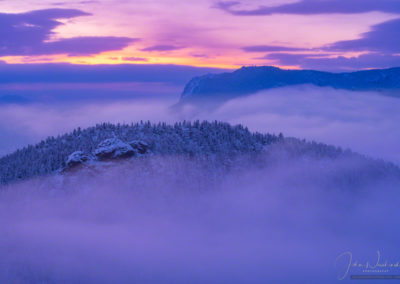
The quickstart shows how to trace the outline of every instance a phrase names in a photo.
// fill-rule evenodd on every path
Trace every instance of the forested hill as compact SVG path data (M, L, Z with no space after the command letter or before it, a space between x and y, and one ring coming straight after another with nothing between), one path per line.
M202 162L210 165L209 169L225 167L243 154L254 154L252 160L237 166L243 168L253 167L262 168L273 161L295 162L301 161L307 167L315 161L346 161L346 170L340 174L333 172L331 174L342 176L347 176L347 181L362 180L367 181L394 176L400 180L400 171L398 167L383 161L371 159L355 153L335 147L320 143L308 142L294 138L285 138L281 135L253 133L241 125L234 126L220 122L181 122L170 126L165 123L153 124L149 122L142 122L134 124L116 124L104 123L83 130L79 128L70 133L55 137L50 137L35 145L31 145L0 158L0 185L37 176L49 174L87 161L97 163L107 159L132 158L157 155L184 156L194 159L200 158ZM321 167L327 167L322 162Z
M9 182L28 178L34 176L48 174L63 167L69 155L76 151L81 151L89 156L98 146L104 140L115 137L126 142L138 140L146 142L152 154L181 154L191 156L197 155L228 154L252 152L260 151L266 145L277 141L279 137L268 134L251 133L248 129L240 125L232 126L226 123L216 122L202 122L196 121L177 123L171 126L165 123L153 124L149 122L142 122L134 124L116 124L104 123L83 130L79 128L70 133L56 137L50 137L35 145L31 145L6 156L0 158L0 183L4 184Z
M400 68L380 69L341 73L334 73L311 70L286 70L269 66L261 66L259 67L243 67L231 73L214 74L210 74L194 78L188 82L183 91L181 97L181 102L199 99L210 98L221 100L238 96L257 92L262 90L295 85L309 84L320 87L330 87L338 89L365 91L387 91L400 90Z

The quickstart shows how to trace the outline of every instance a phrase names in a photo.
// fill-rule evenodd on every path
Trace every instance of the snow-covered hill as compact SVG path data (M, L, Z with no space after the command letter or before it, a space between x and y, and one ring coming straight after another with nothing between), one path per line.
M216 122L201 122L197 121L192 123L188 122L177 123L173 125L168 125L164 123L154 124L143 122L127 125L104 123L83 130L79 128L70 133L56 137L50 137L35 145L30 145L13 153L0 158L0 183L3 184L35 176L48 174L65 168L67 162L74 162L70 159L80 159L79 155L71 158L71 154L81 151L81 155L92 156L99 161L105 158L117 158L121 156L134 156L135 152L142 153L144 144L153 155L185 155L189 156L200 155L219 155L223 154L232 155L236 153L256 152L261 150L266 145L277 141L279 137L268 134L251 133L248 129L240 125L232 126L226 123Z
M298 162L320 166L333 161L342 161L346 166L339 173L329 172L325 174L337 176L344 183L363 183L369 180L378 180L388 177L396 179L400 177L400 170L392 164L368 158L349 151L319 143L305 141L294 138L285 138L281 135L253 133L241 125L234 126L220 122L195 121L178 123L174 125L168 125L164 123L152 124L150 122L127 125L101 124L83 130L77 129L70 133L56 137L50 137L40 143L23 148L0 159L0 177L1 185L16 181L54 173L65 173L70 169L78 166L89 167L96 166L105 162L141 158L150 159L155 156L186 157L195 160L200 164L205 164L210 172L217 172L222 169L229 169L252 167L261 169L270 167L274 163Z

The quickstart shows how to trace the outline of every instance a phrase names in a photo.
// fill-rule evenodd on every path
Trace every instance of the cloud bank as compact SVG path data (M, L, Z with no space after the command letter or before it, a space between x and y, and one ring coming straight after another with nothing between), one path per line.
M245 160L235 160L239 169L230 171L223 170L224 166L215 162L198 161L176 157L154 157L125 163L112 164L94 170L80 171L61 177L38 179L14 185L0 192L0 220L2 227L0 234L0 280L5 283L22 282L79 283L263 283L268 282L279 283L310 282L336 283L346 272L346 261L334 262L342 252L350 251L356 261L375 263L378 249L382 254L382 261L396 262L399 233L399 219L395 215L399 198L395 184L387 183L358 187L357 191L328 189L331 182L328 175L349 167L345 161L326 162L306 161L295 163L288 161L262 169ZM361 270L351 269L350 274L357 274ZM397 275L399 267L390 271ZM350 280L347 274L345 283Z
M201 75L205 73L220 73L226 71L226 69L213 68L166 64L149 64L143 65L143 64L81 65L64 63L50 63L48 64L0 64L0 84L15 83L95 83L128 82L165 82L183 85L193 77Z
M176 103L180 88L168 88L162 85L140 86L120 86L121 90L117 91L118 85L109 85L111 92L101 92L96 89L83 89L76 93L67 89L57 95L61 96L50 101L41 99L39 103L31 102L20 103L16 102L0 105L0 133L5 139L0 141L2 155L30 143L35 143L49 135L56 135L70 131L74 128L91 126L96 123L107 122L132 122L144 120L173 122L186 119L222 120L234 124L241 123L255 131L267 132L307 139L352 149L357 152L400 164L399 146L400 132L398 125L400 102L398 98L371 92L356 92L306 86L269 90L255 95L228 101L217 109L209 110L200 109L194 106L188 106L181 111L171 110L170 106ZM50 89L46 94L50 97L55 91ZM85 99L80 98L81 94L87 92ZM133 94L128 90L136 90Z
M310 86L297 86L264 91L254 95L229 101L214 111L204 113L188 108L187 113L188 117L200 117L204 119L216 119L226 121L234 124L241 123L256 131L278 133L282 132L287 136L307 139L348 148L361 153L384 159L400 164L399 145L400 131L396 124L399 119L400 100L396 97L384 96L380 93L343 91L330 88L321 88Z

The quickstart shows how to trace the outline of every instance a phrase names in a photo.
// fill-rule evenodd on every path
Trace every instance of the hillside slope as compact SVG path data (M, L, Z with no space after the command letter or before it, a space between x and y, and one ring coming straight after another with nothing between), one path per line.
M50 137L35 145L30 145L13 153L0 158L0 184L8 183L12 181L21 180L31 177L50 173L63 168L69 156L76 151L80 151L84 154L91 155L101 143L110 138L117 137L125 142L136 141L142 141L147 144L151 153L155 155L185 155L189 156L200 155L225 154L232 155L236 153L256 152L261 150L264 145L272 143L278 140L277 136L266 134L252 133L241 125L235 126L218 122L201 122L197 121L193 123L186 122L169 125L164 123L154 124L143 122L128 125L112 124L106 123L82 130L79 128L70 133L56 137Z
M294 138L286 138L269 134L252 133L246 128L240 125L232 126L226 123L202 121L177 123L170 126L164 123L152 124L150 122L127 125L100 124L83 130L77 129L70 133L56 137L50 137L40 143L26 147L4 157L0 158L0 183L5 184L33 177L62 172L69 167L90 162L97 164L110 160L117 161L123 159L150 158L155 156L186 157L206 166L210 172L235 168L245 168L252 167L262 169L280 163L302 163L302 167L326 167L332 160L342 164L340 172L328 171L326 175L332 174L344 183L356 183L377 180L388 177L400 180L400 169L392 164L368 158L350 151L320 143L308 142Z

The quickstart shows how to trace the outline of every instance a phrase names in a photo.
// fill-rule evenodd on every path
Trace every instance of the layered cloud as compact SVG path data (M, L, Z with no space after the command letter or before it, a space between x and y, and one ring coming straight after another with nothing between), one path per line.
M377 68L383 68L400 66L400 56L394 55L388 55L377 53L363 54L363 55L351 57L337 56L330 57L324 54L312 54L303 53L299 54L283 53L270 53L263 57L263 59L273 60L275 62L280 65L295 66L301 66L302 68L309 69L336 71L341 71L359 69L363 69L372 67Z
M390 13L400 13L400 6L397 0L382 0L378 1L374 0L327 0L323 1L319 0L301 0L297 2L273 6L268 6L262 5L249 9L241 7L242 2L236 1L221 1L216 3L214 7L222 10L236 16L254 16L278 14L296 14L301 15L324 14L332 14L336 13L345 14L349 14L362 13L376 11Z
M268 45L256 45L254 46L247 46L242 48L244 51L249 52L268 52L287 51L304 51L309 49L298 47L288 47L284 46Z
M217 2L211 9L209 0L201 0L188 4L174 0L136 1L65 1L54 3L49 0L39 1L28 5L22 0L16 0L6 4L7 1L0 1L0 10L9 12L0 13L0 58L8 63L67 62L78 64L114 64L119 62L142 63L176 64L202 66L213 66L235 68L242 65L259 64L287 66L286 61L307 62L295 66L302 67L323 65L321 69L338 70L331 66L346 64L351 69L395 66L398 62L399 44L399 19L394 19L400 12L397 1L393 0L374 1L368 0L329 1L305 0L243 1ZM44 9L56 5L66 9ZM41 8L45 10L21 12ZM379 64L368 64L380 60ZM282 53L279 56L272 53Z
M122 60L125 61L134 61L136 62L138 61L145 62L149 60L147 58L137 57L123 57Z
M184 47L172 45L153 45L155 46L151 46L141 49L143 51L150 51L148 52L157 51L170 51L182 49Z
M85 16L89 14L80 10L72 9L45 9L24 13L12 14L0 13L0 33L2 36L0 39L0 56L19 56L46 55L55 54L82 55L88 55L97 54L105 51L118 50L122 49L139 39L126 37L116 37L112 36L96 37L89 36L57 39L53 39L55 29L63 24L59 19L69 19L81 16Z
M264 45L243 47L242 49L247 52L268 52L265 56L258 58L272 60L279 65L285 65L298 66L305 68L340 71L341 70L371 68L382 68L400 66L400 19L394 19L372 26L370 31L361 34L359 38L351 40L339 41L328 45L310 49L298 47L291 47ZM357 56L346 57L340 54L349 52L363 53Z
M342 51L369 51L391 53L400 53L400 18L381 23L373 26L369 32L363 33L359 39L342 41L336 42L327 48L331 50Z

